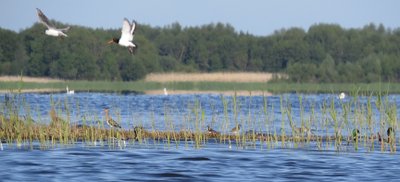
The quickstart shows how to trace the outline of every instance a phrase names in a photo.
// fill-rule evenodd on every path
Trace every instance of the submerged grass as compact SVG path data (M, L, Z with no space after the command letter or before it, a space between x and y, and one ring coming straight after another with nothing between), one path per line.
M245 103L240 102L236 95L231 97L221 96L222 108L221 107L222 118L206 115L201 103L197 100L183 107L188 107L190 112L186 113L181 112L166 103L164 105L164 130L157 130L154 114L150 117L150 127L144 128L145 123L136 117L135 124L123 129L108 128L105 124L104 117L89 113L80 114L80 108L76 107L78 111L72 111L68 99L63 102L51 99L50 123L42 122L50 116L42 116L38 113L36 122L32 118L32 112L40 113L25 102L24 94L14 94L4 103L0 103L0 141L19 147L26 146L32 147L33 143L38 142L41 149L46 149L61 145L73 145L81 142L87 145L105 145L116 148L123 148L127 142L142 144L153 143L162 143L168 148L174 146L178 148L183 141L185 147L204 148L211 141L241 148L265 148L272 149L276 147L290 148L307 147L315 147L321 150L333 150L341 151L365 149L374 152L375 144L379 144L381 151L396 152L398 140L394 132L386 135L388 128L398 131L397 104L388 99L387 93L373 92L376 97L371 94L365 96L360 89L355 92L351 92L353 98L345 101L334 98L325 99L320 105L306 99L299 93L297 100L291 100L285 96L280 96L278 105L273 105L269 97L263 96L263 105L259 111L251 111L252 97ZM206 125L217 126L218 133L209 133L206 129ZM121 122L120 110L115 108L116 121ZM79 115L84 115L81 123L73 122ZM242 126L239 133L231 132L231 128L237 127ZM299 117L294 117L294 105L298 110ZM360 100L360 96L368 98L365 103ZM178 113L180 118L174 118L172 113ZM242 112L243 108L249 108L247 113ZM309 108L310 113L305 113L305 107ZM379 131L380 137L374 131ZM320 112L316 113L317 106ZM274 108L278 108L278 113Z

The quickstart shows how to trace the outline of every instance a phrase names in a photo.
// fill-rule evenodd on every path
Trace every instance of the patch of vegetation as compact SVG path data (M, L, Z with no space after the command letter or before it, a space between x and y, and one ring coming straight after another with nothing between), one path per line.
M134 41L139 47L135 55L130 55L127 50L118 46L109 46L105 43L112 37L121 34L119 29L103 30L71 25L71 29L68 33L69 37L63 40L46 36L43 32L46 27L36 24L18 33L0 28L0 75L18 75L22 72L26 76L59 78L70 80L94 80L133 81L142 79L149 73L172 72L258 72L287 73L289 81L302 83L306 82L317 83L347 83L400 82L399 48L400 42L400 29L387 29L382 25L369 24L360 29L345 29L335 24L317 24L312 26L307 30L296 28L282 29L269 36L257 36L235 31L231 25L219 23L193 27L182 27L178 22L162 28L139 24Z
M398 138L394 132L398 131L397 104L379 91L374 98L354 90L349 100L338 100L338 98L328 98L317 104L311 101L304 99L302 95L298 95L297 100L289 99L284 96L280 96L280 104L271 106L269 97L263 97L264 104L255 115L244 113L241 109L251 106L238 101L236 95L229 97L221 96L223 117L218 119L213 115L207 116L199 101L187 105L187 111L180 113L178 123L172 115L173 107L164 105L163 121L156 123L164 123L164 130L158 130L155 126L153 116L144 128L141 120L135 125L120 129L106 126L107 122L102 120L103 116L93 113L85 113L82 121L78 123L70 118L81 118L81 116L73 116L68 102L51 101L49 116L40 116L34 120L31 116L34 111L24 101L24 95L20 94L9 96L0 106L0 142L7 142L8 146L31 147L35 142L40 144L40 148L45 149L65 145L73 145L77 143L82 143L88 145L107 145L111 147L120 147L129 144L146 144L152 141L156 144L162 143L169 147L175 144L177 148L181 143L185 145L200 148L207 146L209 141L236 146L238 148L265 148L272 149L276 147L315 147L320 150L329 150L333 148L338 151L358 150L361 146L368 151L378 150L396 152ZM293 103L297 103L300 117L293 117ZM357 98L366 97L366 103ZM280 108L278 114L273 108ZM50 122L45 122L47 117L50 117ZM24 108L25 112L21 112L20 108ZM320 107L317 114L316 107ZM280 127L275 124L281 122ZM116 122L121 122L117 118Z

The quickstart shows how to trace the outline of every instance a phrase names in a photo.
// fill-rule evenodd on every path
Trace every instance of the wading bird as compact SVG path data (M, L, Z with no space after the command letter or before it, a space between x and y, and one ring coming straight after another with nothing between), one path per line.
M395 133L392 127L389 127L387 130L387 136L388 136L386 140L386 138L382 138L379 132L377 133L379 142L383 142L381 141L385 142L390 143L391 140L390 139L395 137Z
M207 127L208 134L212 135L216 135L220 133L210 127L208 124Z
M109 116L109 110L110 109L106 108L104 110L107 124L111 127L117 128L121 128L120 124L114 120Z
M50 117L51 117L51 121L50 126L55 127L60 127L68 123L66 122L68 121L63 120L65 119L60 118L56 112L54 107L51 107L51 109L49 113Z
M107 43L110 44L115 43L121 45L119 46L127 47L130 53L133 54L137 48L137 45L133 43L132 42L134 35L135 28L136 26L136 22L133 20L131 24L127 18L124 18L123 24L121 32L121 37L119 38L115 38L115 37Z
M310 136L312 135L311 130L309 128L305 127L296 127L298 128L293 128L293 133L297 134L295 135L300 135L304 133Z
M37 10L37 14L39 18L39 22L43 24L47 27L47 30L45 32L46 35L57 37L69 37L63 32L66 31L67 31L71 28L69 27L68 27L60 29L57 28L53 25L52 25L48 19L40 9L36 8Z
M145 130L143 126L135 126L134 129L134 135L136 139L142 138L144 136Z
M237 124L234 128L233 127L231 131L232 133L233 134L239 134L241 128L241 124Z

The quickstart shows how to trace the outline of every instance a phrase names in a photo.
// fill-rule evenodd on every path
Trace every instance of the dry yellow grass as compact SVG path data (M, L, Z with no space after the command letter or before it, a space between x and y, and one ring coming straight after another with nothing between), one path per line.
M245 72L218 72L214 73L151 73L146 76L145 81L160 82L202 82L200 81L209 82L266 82L270 81L273 77L273 73L267 73ZM283 76L281 74L277 76Z
M215 73L152 73L147 75L144 81L153 82L199 82L203 81L208 82L266 82L270 81L273 77L273 73L239 72L217 72ZM64 82L66 80L48 78L44 77L28 77L24 76L22 79L23 82L48 83L60 82ZM0 76L0 82L17 82L22 80L20 76ZM281 77L285 75L279 73L277 76Z
M59 82L63 82L64 80L55 79L42 77L27 77L23 76L22 79L23 82L27 82L44 83ZM0 76L0 82L16 82L21 81L21 77L19 76Z
M60 92L65 90L63 89L57 89L45 88L43 89L29 89L13 90L8 90L0 89L0 93L14 93L18 92L25 93L38 93L55 92Z

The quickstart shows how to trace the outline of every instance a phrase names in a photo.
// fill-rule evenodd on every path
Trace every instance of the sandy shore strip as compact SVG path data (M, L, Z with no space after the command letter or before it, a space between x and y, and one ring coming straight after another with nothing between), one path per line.
M272 93L263 91L247 91L243 90L233 91L206 91L188 90L169 90L167 91L168 95L187 94L209 94L228 95L230 96L235 94L236 92L236 95L241 96L259 95L270 96L272 95ZM165 95L163 90L149 90L144 92L146 93L144 94L153 95Z
M26 82L43 83L49 83L60 82L64 82L64 80L48 78L44 77L24 77L23 75L22 80L22 82ZM0 76L0 82L17 82L21 81L21 77L19 76Z
M44 93L57 92L61 92L65 90L63 89L53 89L45 88L43 89L20 89L21 93ZM1 90L0 88L0 93L17 93L20 91L18 90Z
M272 94L273 93L262 91L246 91L242 90L234 91L207 91L187 90L168 90L168 95L191 94L205 94L226 95L231 96L235 94L239 96L246 96L255 95L260 96L258 95L271 96ZM42 89L21 89L21 93L48 93L65 92L65 90L63 89L51 89L46 88ZM149 95L165 95L163 90L149 90L144 92L144 94ZM0 93L17 93L20 91L16 90L0 90Z
M281 77L285 75L281 74L277 74L261 72L218 72L214 73L152 73L147 75L144 81L151 82L163 82L161 83L170 82L267 82L271 80L275 77Z

